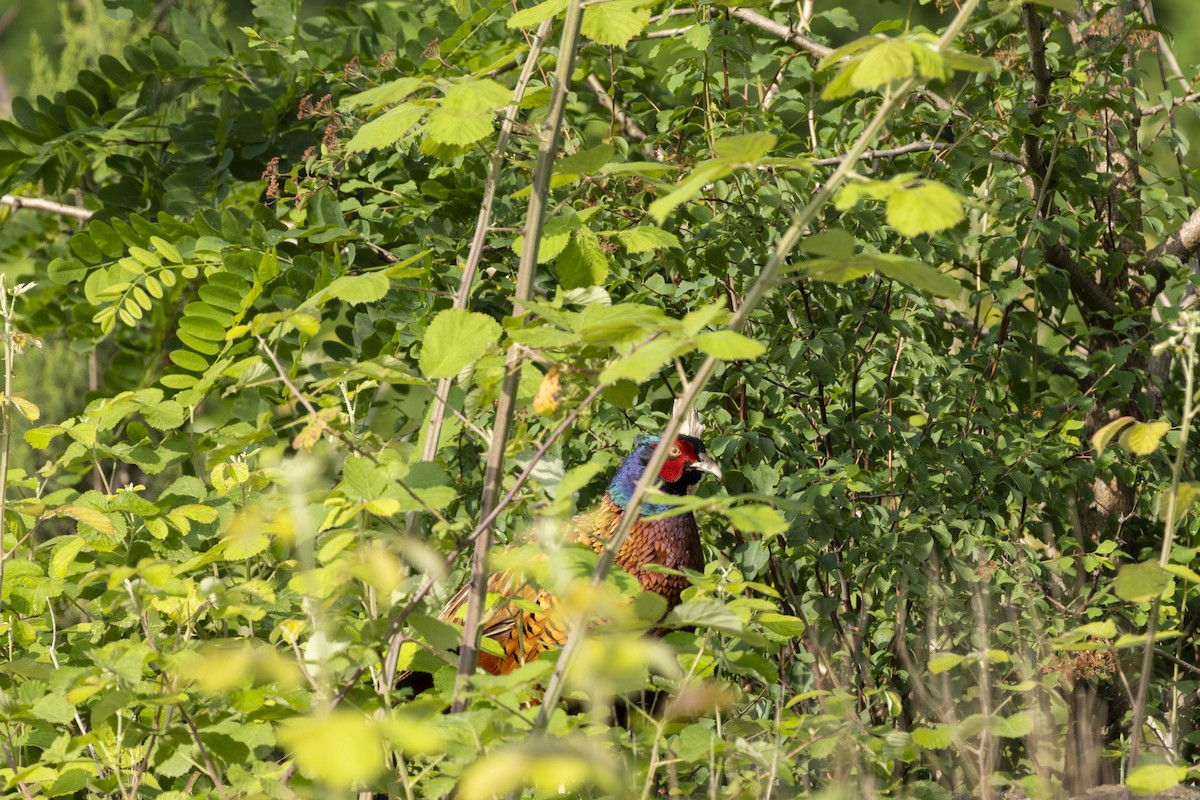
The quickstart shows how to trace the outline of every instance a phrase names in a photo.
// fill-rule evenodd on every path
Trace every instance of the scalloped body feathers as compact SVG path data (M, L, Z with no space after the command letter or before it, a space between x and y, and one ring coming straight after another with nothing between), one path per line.
M507 674L545 651L563 645L569 632L556 612L554 597L544 590L519 581L511 573L493 574L487 591L509 598L493 611L482 626L481 635L495 640L504 656L480 652L479 667L492 674ZM704 560L697 525L691 511L649 520L645 517L669 513L672 505L643 503L639 514L617 556L616 564L638 579L643 589L659 594L666 600L668 610L678 604L688 581L684 576L648 571L650 564L676 569L703 570ZM638 436L633 450L616 470L597 509L572 518L567 537L600 553L620 524L637 483L660 440L656 437ZM706 457L704 446L696 437L680 436L674 443L660 472L659 492L681 496L690 493L705 472L720 478L720 469ZM463 587L439 614L439 619L461 624L469 587Z

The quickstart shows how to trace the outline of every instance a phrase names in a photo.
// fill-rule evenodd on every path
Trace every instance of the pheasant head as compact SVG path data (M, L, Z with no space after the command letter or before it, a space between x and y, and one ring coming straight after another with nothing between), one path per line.
M721 479L721 471L717 464L708 458L705 448L700 439L682 434L672 444L659 473L660 480L655 489L669 495L686 496L706 473ZM661 446L660 436L640 435L635 438L635 447L632 453L623 460L608 486L608 495L614 505L623 510L627 508L635 488L656 448ZM673 506L669 504L643 503L641 509L642 515L652 515L669 511Z

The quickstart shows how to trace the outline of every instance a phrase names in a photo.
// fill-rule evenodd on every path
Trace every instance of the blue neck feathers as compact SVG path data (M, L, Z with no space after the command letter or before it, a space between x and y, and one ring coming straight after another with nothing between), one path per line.
M645 470L646 463L650 458L659 437L645 437L639 436L635 450L624 459L608 485L607 493L614 504L623 510L627 508L634 492L635 487ZM643 502L640 509L640 514L648 516L670 511L675 505ZM658 492L676 495L686 495L688 489L683 485L661 483L653 488Z

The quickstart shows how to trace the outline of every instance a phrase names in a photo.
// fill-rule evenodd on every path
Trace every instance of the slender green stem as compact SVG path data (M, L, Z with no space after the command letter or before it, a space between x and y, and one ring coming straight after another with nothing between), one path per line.
M556 73L556 82L541 135L524 230L524 244L519 265L513 305L514 317L524 313L524 302L532 296L537 259L554 163L558 148L575 59L582 16L582 0L570 0L565 13ZM497 505L504 472L505 453L516 403L523 353L521 347L513 345L509 350L487 460L480 515L488 517ZM492 540L490 524L484 528L475 542L470 589L454 692L453 711L461 711L465 706L463 691L467 678L475 671L478 659L479 627L487 592L488 570L488 553Z
M740 331L769 290L775 286L780 270L805 231L854 169L859 159L875 140L890 118L902 104L917 82L914 76L901 82L889 93L843 161L821 187L806 206L797 213L789 227L776 243L766 265L745 296L741 306L727 327L734 331ZM610 570L638 515L638 510L645 494L656 482L669 448L661 447L655 449L635 489L620 523L609 540L592 575L593 584L602 582ZM563 692L565 676L585 638L588 615L586 611L575 622L546 688L535 724L537 731L544 731ZM671 441L677 436L688 413L695 405L716 367L717 360L711 356L706 358L678 403L662 434L662 441ZM936 46L943 51L963 27L981 0L967 0Z
M0 424L2 424L2 442L0 442L0 595L3 590L7 548L4 540L9 528L7 516L7 498L12 422L12 382L13 372L12 363L14 354L13 335L13 316L15 308L15 296L11 295L5 286L3 276L0 276L0 312L3 316L4 333L3 338L4 376L4 392L3 401L0 405Z
M1194 385L1196 361L1196 335L1199 331L1194 322L1189 320L1186 334L1183 338L1183 344L1186 355L1182 363L1185 381L1184 403L1179 441L1172 465L1172 473L1167 505L1165 529L1158 564L1164 568L1168 565L1176 533L1178 512L1177 501L1191 424L1196 411L1194 399ZM1128 768L1131 772L1136 765L1141 745L1141 732L1146 716L1146 707L1154 653L1154 642L1159 626L1161 595L1153 601L1147 625L1146 641L1143 647L1141 669L1134 704L1134 716L1131 734Z

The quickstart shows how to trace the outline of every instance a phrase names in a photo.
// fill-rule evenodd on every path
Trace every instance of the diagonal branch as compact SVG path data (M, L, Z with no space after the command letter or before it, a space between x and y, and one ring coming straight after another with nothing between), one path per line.
M88 220L93 216L93 212L86 209L38 198L32 198L13 195L2 195L0 199L0 205L6 205L16 210L27 208L28 209L42 211L83 220Z
M558 148L575 59L583 11L582 0L570 0L565 13L554 87L544 126L541 131L524 231L524 244L519 264L513 304L513 316L520 316L524 311L524 304L532 295L540 242L554 163ZM514 412L523 356L521 348L515 345L509 348L487 460L481 506L481 514L486 517L496 508L504 471L505 453ZM456 676L453 711L460 711L466 706L463 692L467 678L475 672L478 658L479 628L487 592L488 554L491 544L491 525L484 527L475 544L467 611L464 623L463 641Z
M614 120L620 123L627 138L635 142L642 142L647 138L646 134L619 104L613 98L609 96L606 89L594 73L589 73L585 81L587 85L593 92L602 106L610 113Z
M916 84L915 77L909 77L887 94L844 161L815 193L809 203L794 216L789 227L777 241L766 264L747 292L739 309L727 327L734 331L740 331L766 294L774 287L781 268L810 225L853 171L858 159L882 131L888 120L897 112ZM668 451L668 447L657 447L654 451L636 487L619 524L607 543L592 576L594 585L602 582L614 564L617 555L636 519L643 498L657 480ZM566 674L586 637L588 613L586 609L570 626L570 632L546 687L535 723L535 731L544 732L563 692ZM710 356L704 360L686 391L680 399L662 434L661 440L669 442L677 436L689 411L693 408L716 368L717 360ZM965 0L957 14L936 45L938 51L945 50L961 31L981 0Z
M775 21L751 9L739 7L730 9L730 15L771 34L806 51L818 59L833 53L833 49L814 40L800 33L791 27Z
M489 173L486 181L473 236L453 306L460 309L466 308L490 228L492 212L501 172L505 162L504 157L520 109L520 105L537 64L542 45L553 21L549 19L541 24L530 41L530 49L513 91L512 101L507 108L490 159ZM433 461L436 456L446 411L446 405L452 379L444 378L439 380L434 393L435 399L431 411L426 441L422 456L424 461ZM414 514L408 520L409 535L415 533L416 518Z

